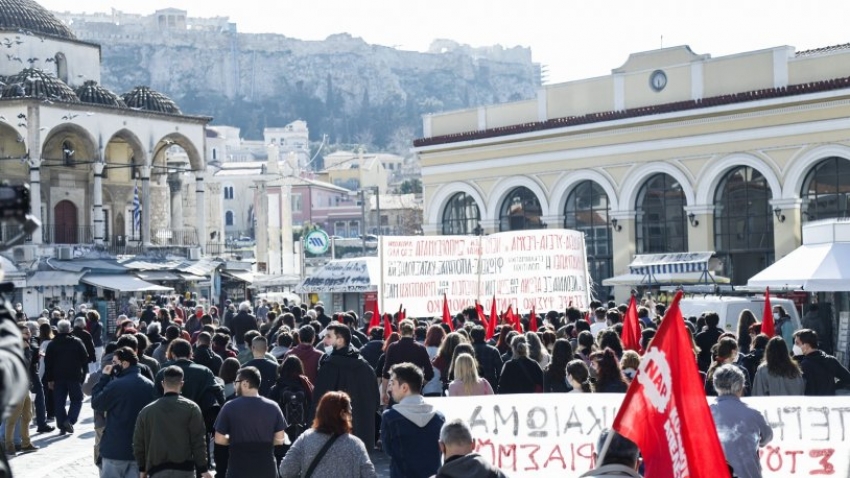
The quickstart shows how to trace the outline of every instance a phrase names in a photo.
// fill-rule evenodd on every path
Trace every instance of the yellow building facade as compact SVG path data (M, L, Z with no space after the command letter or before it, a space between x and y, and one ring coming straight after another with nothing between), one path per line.
M424 136L413 143L421 162L425 203L423 231L427 234L473 234L547 227L576 229L586 232L591 273L595 283L625 272L636 254L714 250L721 266L717 272L738 285L800 245L802 226L807 221L849 216L850 207L850 44L800 52L786 46L720 57L696 54L685 46L632 54L624 65L607 76L545 86L531 100L424 116Z

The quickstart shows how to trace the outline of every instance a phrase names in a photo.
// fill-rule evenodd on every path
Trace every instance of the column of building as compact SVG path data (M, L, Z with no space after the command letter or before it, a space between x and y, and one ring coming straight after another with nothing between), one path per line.
M207 209L205 199L204 174L199 172L195 173L196 213L197 220L196 225L199 245L201 249L202 254L206 252L206 244L209 239L207 235L206 224Z
M93 173L94 177L93 186L93 207L94 243L97 245L102 245L104 241L105 229L103 209L103 172L106 164L100 160L96 160L93 164Z
M141 238L144 246L151 246L151 186L150 184L151 166L146 165L139 168L140 172L142 187L142 195L141 200L142 204L141 225Z

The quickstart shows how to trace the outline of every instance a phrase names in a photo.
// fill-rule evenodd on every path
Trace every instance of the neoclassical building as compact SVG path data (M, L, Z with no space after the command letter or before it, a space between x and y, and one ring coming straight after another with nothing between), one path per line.
M591 272L594 282L625 272L636 254L713 250L723 267L718 272L739 285L800 245L803 223L848 215L850 186L850 48L849 44L800 52L785 46L713 58L682 46L632 54L624 64L609 75L542 87L537 99L424 116L424 137L415 141L414 150L421 160L425 202L425 233L451 235L540 228L567 228L585 231ZM617 290L620 300L628 292Z
M28 241L36 252L20 256L30 258L50 253L39 245L119 246L115 253L129 243L160 245L189 245L203 247L210 232L205 224L204 151L205 127L211 118L187 115L168 97L142 85L120 96L99 85L101 46L78 40L69 28L33 0L0 0L0 48L8 59L0 62L0 179L30 184L33 214L42 222L41 230ZM171 156L186 158L180 161L170 161ZM182 149L185 155L168 154Z

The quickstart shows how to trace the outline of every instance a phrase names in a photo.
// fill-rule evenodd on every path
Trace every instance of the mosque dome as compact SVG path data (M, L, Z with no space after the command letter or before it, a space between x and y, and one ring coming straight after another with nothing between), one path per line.
M177 114L181 116L182 112L174 101L165 95L153 90L146 86L137 86L131 91L122 95L123 100L129 108L171 114Z
M75 93L81 102L91 104L126 108L127 106L121 97L109 90L99 85L93 80L86 80L83 85L76 89Z
M42 35L74 40L77 38L70 28L58 19L47 10L33 0L0 0L0 31L16 31L21 37L16 41L25 41L28 35L38 36Z
M73 102L76 103L80 101L74 91L66 84L59 79L38 68L27 68L16 74L7 77L0 97L5 98L20 98L33 97L51 101Z

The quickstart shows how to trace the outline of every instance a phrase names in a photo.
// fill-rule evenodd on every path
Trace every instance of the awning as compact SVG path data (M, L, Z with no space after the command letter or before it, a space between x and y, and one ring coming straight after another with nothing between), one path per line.
M253 273L249 271L229 270L222 270L222 275L229 277L234 278L243 282L250 283L254 281Z
M126 275L87 275L82 278L82 282L88 284L110 290L122 292L162 292L174 290L171 288L152 284L134 276Z
M207 277L190 274L182 273L180 274L179 274L182 280L189 282L198 282L203 281L208 279Z
M768 287L817 292L833 292L850 291L850 242L835 242L837 243L804 244L748 280L748 287L764 288Z
M28 287L48 287L71 286L76 286L80 284L80 280L84 273L60 271L36 271L31 277L27 278L26 283Z
M380 275L380 266L379 259L374 257L336 260L329 262L313 275L304 280L296 288L297 293L353 293L377 291Z
M178 281L183 280L181 276L176 273L168 271L140 271L135 273L137 277L145 281Z
M629 266L630 274L637 274L646 275L669 274L685 273L694 272L703 272L708 270L708 263L714 252L688 252L686 253L650 254L637 255Z
M650 276L646 274L625 274L609 278L602 281L602 286L623 286L662 285L678 285L709 284L713 283L722 284L727 284L731 282L728 277L718 276L708 272L684 272L682 273L660 273Z
M256 276L254 281L252 287L257 289L278 287L293 286L298 284L302 279L297 275L282 275L268 276L262 275L260 276Z

